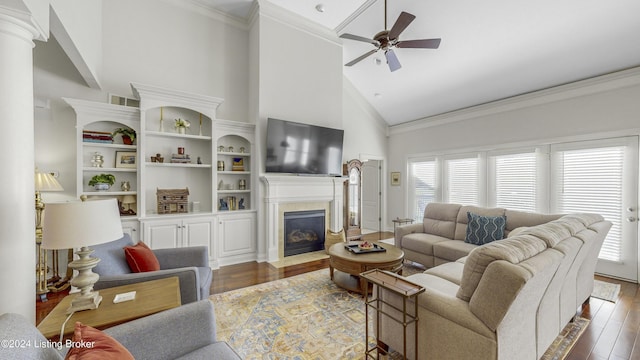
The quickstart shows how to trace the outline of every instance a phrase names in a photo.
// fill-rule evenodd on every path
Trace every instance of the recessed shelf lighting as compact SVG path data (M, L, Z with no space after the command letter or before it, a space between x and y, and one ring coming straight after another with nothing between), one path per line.
M315 6L315 8L318 12L323 13L325 10L324 5L320 3Z

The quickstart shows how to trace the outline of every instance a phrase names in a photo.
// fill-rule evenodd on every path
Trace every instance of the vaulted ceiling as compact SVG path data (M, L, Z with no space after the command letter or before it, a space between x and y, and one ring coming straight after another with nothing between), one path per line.
M394 50L403 68L393 72L387 67L384 53L379 51L353 66L344 67L344 74L390 125L398 124L613 72L640 66L640 0L576 0L524 2L507 0L471 1L429 1L387 0L387 29L392 26L403 10L417 17L400 36L400 40L441 38L442 42L437 50L403 48ZM336 36L348 33L370 38L384 28L385 2L381 0L260 0L272 3L335 32ZM240 18L247 18L254 0L193 0ZM343 59L346 63L375 48L372 44L344 39L343 44Z

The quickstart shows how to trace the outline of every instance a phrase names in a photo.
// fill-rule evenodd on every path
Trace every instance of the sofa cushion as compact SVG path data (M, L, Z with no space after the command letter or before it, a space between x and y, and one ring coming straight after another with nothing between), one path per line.
M483 216L470 212L467 213L468 221L466 232L465 242L470 244L479 245L487 244L487 243L503 239L506 222L506 218L504 215L500 216Z
M124 236L120 239L99 245L95 245L91 247L94 251L92 256L100 259L100 261L92 271L98 274L104 274L115 275L130 274L131 272L124 255L123 248L134 244L128 234L124 234Z
M124 248L125 258L132 272L136 273L141 272L156 271L160 270L160 265L157 258L151 249L143 242L140 242L133 246L128 246Z
M433 255L438 258L450 261L455 261L460 258L467 256L471 251L477 247L477 245L467 243L463 241L457 240L450 240L448 241L440 242L433 245Z
M76 322L72 339L73 343L81 345L82 346L72 346L64 360L106 360L110 359L119 360L125 360L129 359L134 360L134 358L127 349L112 337L90 326L84 325L80 322ZM83 347L82 344L88 344Z
M456 226L456 221L461 205L456 204L436 203L429 203L425 208L423 223L424 233L431 234L451 239L453 238Z
M402 248L415 251L427 255L434 255L433 245L439 243L447 241L451 241L450 239L436 235L429 234L423 233L414 233L403 236Z
M531 227L546 223L558 219L563 215L553 215L536 213L512 210L506 209L505 214L507 218L506 229L507 234L511 231L517 228L522 227Z
M454 262L450 262L426 270L424 273L442 278L458 285L460 285L464 267L464 263Z
M470 253L465 263L462 280L457 295L462 300L469 301L476 289L488 265L495 260L504 260L513 264L517 264L543 251L547 248L547 243L536 237L528 235L521 235L519 236L497 241L478 247Z
M501 216L505 215L505 209L501 208L485 208L473 206L462 206L458 214L456 221L456 227L454 237L451 239L460 240L464 240L466 237L466 231L468 222L468 218L467 213L470 212L483 216Z

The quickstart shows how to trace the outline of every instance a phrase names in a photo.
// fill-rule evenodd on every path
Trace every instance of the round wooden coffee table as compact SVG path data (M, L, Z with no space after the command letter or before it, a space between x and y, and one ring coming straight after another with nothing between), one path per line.
M373 243L384 248L386 252L375 252L359 254L355 254L346 249L344 245L351 244L356 244L359 242L352 242L348 243L342 242L331 246L328 251L330 258L330 277L337 285L348 290L360 293L366 297L368 293L367 285L367 281L359 276L360 273L373 269L378 269L391 271L395 273L402 274L402 269L404 257L404 252L400 249L392 245L380 242Z

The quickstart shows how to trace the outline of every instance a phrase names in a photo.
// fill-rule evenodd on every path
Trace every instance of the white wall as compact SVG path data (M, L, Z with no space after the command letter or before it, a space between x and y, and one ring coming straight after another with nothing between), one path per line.
M270 17L261 15L259 21L259 66L260 70L259 79L259 111L260 121L265 122L268 117L342 129L342 74L341 70L342 50L340 45L296 28Z
M637 134L640 127L640 71L634 70L622 77L613 75L610 81L605 77L596 81L587 81L500 102L440 116L432 120L439 121L441 125L420 128L419 124L392 127L390 131L389 146L390 171L400 171L402 175L402 187L389 187L388 200L389 217L403 216L407 215L406 194L406 163L409 156L431 153L441 153L453 150L476 148L490 149L508 144L537 143L546 143L558 140L577 139L628 134Z
M370 156L379 160L385 160L387 153L387 137L388 125L354 87L348 79L344 76L343 81L343 128L345 131L343 157L346 161L353 159L365 160Z

